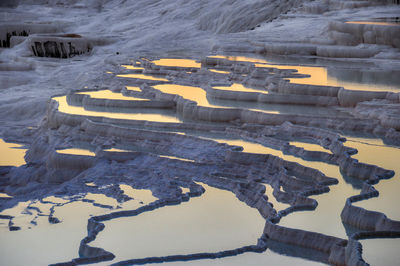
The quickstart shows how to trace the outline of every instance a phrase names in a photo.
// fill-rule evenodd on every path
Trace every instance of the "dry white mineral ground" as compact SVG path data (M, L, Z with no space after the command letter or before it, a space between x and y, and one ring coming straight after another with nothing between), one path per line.
M400 7L395 1L346 1L332 0L260 1L125 1L121 0L51 1L20 0L0 2L0 218L0 265L86 264L90 263L124 265L154 263L173 265L307 265L318 264L349 265L392 265L399 261L400 213L398 206L400 183L400 29L398 18Z

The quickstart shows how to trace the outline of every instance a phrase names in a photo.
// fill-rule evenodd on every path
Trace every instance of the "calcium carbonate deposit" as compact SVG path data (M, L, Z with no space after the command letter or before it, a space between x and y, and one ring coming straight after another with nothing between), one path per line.
M161 263L169 265L305 265L321 264L342 265L393 265L399 262L400 226L399 196L400 182L400 45L399 2L388 0L301 0L289 1L267 0L175 0L86 0L82 1L4 0L0 5L0 265L127 265Z

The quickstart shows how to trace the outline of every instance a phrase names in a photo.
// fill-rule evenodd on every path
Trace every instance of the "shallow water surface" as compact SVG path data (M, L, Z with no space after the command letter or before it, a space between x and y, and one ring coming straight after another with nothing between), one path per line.
M24 145L22 145L14 143L8 143L6 142L2 139L0 139L0 166L20 166L25 164L25 162L24 157L27 149L20 148Z
M218 86L214 87L215 89L224 90L233 91L250 92L254 92L268 94L268 91L264 90L259 90L246 87L239 83L234 83L230 86Z
M398 206L398 202L400 202L400 195L398 191L400 187L400 165L399 161L400 157L400 148L386 145L379 139L375 139L351 137L346 137L347 139L345 145L358 149L358 154L351 156L362 162L376 165L386 169L395 171L395 176L387 180L382 180L374 186L380 193L379 197L369 199L369 200L357 202L353 204L370 210L384 212L390 219L400 220L400 209Z
M87 110L80 106L72 106L67 103L66 96L56 97L52 99L56 100L59 104L58 110L63 113L78 115L82 115L98 117L105 117L117 119L139 120L143 120L159 122L173 122L178 123L181 121L173 115L163 114L162 113L167 111L161 110L157 110L158 113L139 113L144 111L139 109L138 108L138 113L124 113L120 111L118 112L95 111L91 111Z
M357 70L351 69L348 70L344 69L339 69L344 72L349 71L355 74L348 80L343 80L336 77L336 75L331 75L339 72L333 67L328 67L316 65L282 64L257 58L226 56L219 55L210 57L223 58L234 61L241 61L255 63L255 67L273 68L289 70L295 70L300 74L310 75L309 77L297 78L288 78L289 81L293 83L315 85L344 87L345 89L352 90L379 91L385 91L400 92L400 80L394 78L392 82L388 83L388 78L384 77L388 74L387 71L379 71L371 72L370 70L358 71L360 73L354 73ZM354 77L357 78L361 75L367 77L364 79L360 79L354 80ZM373 75L376 79L368 79L368 75Z
M140 79L148 80L161 81L168 81L168 79L156 77L148 75L138 74L118 74L117 77L131 78Z
M57 150L57 153L65 154L78 155L95 156L95 153L91 151L86 149L74 148L69 148L67 149L63 149Z
M229 71L225 71L214 69L208 69L209 71L222 74L230 74L230 72Z
M158 85L152 86L156 89L162 92L170 94L175 94L181 96L185 99L190 100L195 102L200 106L217 108L221 108L221 106L211 104L207 98L206 91L203 89L199 87L190 86L186 86L174 84L160 84L162 85Z
M206 192L201 196L175 206L168 206L136 216L116 219L105 222L105 228L91 245L110 251L116 255L116 261L135 258L184 254L203 252L217 252L222 250L238 248L242 246L256 244L263 231L265 221L258 212L237 199L233 193L204 185Z
M289 144L292 145L303 148L303 149L311 151L317 151L321 152L332 153L329 149L326 149L320 145L311 143L295 141L290 141Z
M363 249L362 256L365 261L371 265L376 266L399 265L400 259L399 246L400 248L400 241L399 237L394 239L368 239L360 241Z
M77 94L81 94L88 95L92 98L104 99L119 100L126 100L145 101L149 101L149 99L145 99L136 97L129 96L125 96L121 93L114 92L110 90L102 90L98 91L95 91L81 92Z
M352 24L356 24L373 25L392 26L400 26L400 22L392 21L347 21L346 23Z
M86 227L89 214L99 214L104 213L104 209L80 202L75 202L66 205L60 208L56 208L55 217L59 218L62 222L57 224L50 224L46 221L47 217L41 217L37 226L32 226L31 230L23 228L19 231L9 231L0 227L0 256L2 265L16 266L21 265L46 265L59 262L71 260L71 258L78 257L79 244L81 239L87 235ZM18 256L10 256L10 254L14 254L18 250Z
M317 169L325 174L326 176L338 179L339 184L330 186L330 192L315 196L310 196L318 201L318 207L313 211L304 211L291 213L280 221L279 225L322 233L339 237L347 238L346 232L341 221L340 214L348 197L358 194L359 190L354 188L351 184L346 183L341 174L338 166L316 161L307 161L300 158L289 155L283 154L280 150L276 150L259 144L241 140L217 139L212 139L220 142L240 146L244 148L244 152L267 154L271 154L292 162L297 162L302 165ZM305 143L301 145L307 148L310 143Z
M164 66L180 67L195 68L199 68L201 67L201 63L196 62L195 60L190 59L186 59L168 58L163 58L161 59L152 61L155 65Z
M122 67L129 70L142 70L145 68L141 67L138 67L130 65L121 65L121 67Z

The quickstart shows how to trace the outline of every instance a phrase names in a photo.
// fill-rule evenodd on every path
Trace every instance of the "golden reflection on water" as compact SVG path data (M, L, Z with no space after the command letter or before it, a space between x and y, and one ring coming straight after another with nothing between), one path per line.
M69 201L62 198L53 196L49 196L42 199L44 201L49 201L53 203L60 203L60 204L68 202Z
M3 141L5 140L1 139L0 140L0 166L20 166L25 164L26 163L24 159L25 154L27 150L28 149L21 149L19 148L23 146L22 145L13 143L8 143Z
M308 143L304 142L303 142L292 141L288 143L291 145L292 145L303 148L304 149L310 151L317 151L329 153L333 153L328 149L326 149L321 146L317 144Z
M130 65L122 65L120 66L126 69L133 70L142 70L145 68L141 67L138 67Z
M119 185L120 189L124 192L124 194L136 200L138 200L142 202L144 204L148 204L157 200L158 200L158 198L153 196L152 191L148 189L136 189L128 185L122 184Z
M169 156L163 155L159 155L159 157L161 157L166 158L179 160L184 161L191 162L195 162L194 160L182 158L181 157Z
M104 117L116 119L139 120L145 120L159 122L168 122L179 123L181 122L177 117L164 114L139 113L132 113L102 112L85 110L82 106L72 106L68 104L66 100L66 96L52 98L60 104L58 109L60 112L75 115L81 115L97 117Z
M63 206L55 208L54 216L60 219L63 222L56 224L49 224L47 215L38 216L37 220L38 224L37 226L30 225L30 230L10 231L6 228L1 231L0 250L1 265L47 265L56 263L62 261L67 261L77 256L77 248L83 237L87 235L87 222L89 218L89 213L94 215L104 213L104 209L92 205L87 203L78 202L74 202ZM47 209L53 204L34 204L38 207L46 214L50 213ZM21 216L21 212L28 206L26 204L23 208L17 211L13 216ZM26 215L29 219L24 225L30 224L33 215ZM44 256L42 251L45 251L52 256ZM39 238L47 241L42 241L38 242ZM18 253L14 252L19 249Z
M124 217L104 222L105 228L92 243L94 246L101 247L115 254L117 261L127 259L154 256L162 256L180 254L188 254L202 252L218 252L222 250L231 249L247 245L256 244L265 225L265 221L255 208L250 208L243 202L239 201L233 193L201 184L206 190L204 194L175 206L168 206L132 217Z
M393 88L392 86L377 84L366 84L354 82L342 81L337 79L333 77L328 74L327 68L323 67L317 67L289 65L260 64L256 64L256 67L273 67L279 69L293 69L297 70L297 73L310 75L310 77L302 78L292 78L286 79L293 83L311 85L329 86L344 87L345 89L352 90L378 91L386 91L399 92L399 88Z
M302 78L292 78L288 79L290 82L295 83L301 84L318 85L322 85L327 86L328 84L328 78L327 69L323 67L295 66L297 65L285 65L265 64L255 64L256 67L271 68L283 69L288 70L297 70L297 73L302 74L310 75L310 77Z
M121 93L114 92L110 90L102 90L98 91L95 91L81 92L77 94L81 94L90 95L91 98L105 99L122 100L127 100L144 101L148 101L148 99L139 98L130 96L125 96Z
M138 74L120 74L115 76L120 77L128 78L141 79L148 80L161 81L169 81L168 79L156 77L148 75Z
M131 86L126 86L127 91L128 90L140 92L143 91L139 88L141 87Z
M400 148L385 145L381 139L374 139L350 137L346 137L347 141L345 145L358 149L358 153L352 156L354 158L359 160L359 161L379 166L389 170L395 171L395 176L388 180L382 180L374 186L380 193L378 197L367 200L354 203L356 206L360 206L369 210L377 211L385 213L390 219L400 220L400 210L398 207L398 203L400 199L398 191L400 187L400 166L399 162L400 154Z
M284 65L272 64L266 60L254 58L238 56L223 56L219 55L217 56L209 56L216 58L224 58L233 61L242 61L254 63L256 67L271 68L295 70L300 74L310 75L310 77L304 78L292 78L287 80L293 83L303 84L318 85L328 85L328 78L327 69L323 67L298 66L296 65Z
M226 74L230 74L230 72L229 71L225 71L213 69L208 69L209 71L217 73Z
M239 61L255 63L268 63L266 60L262 59L248 57L242 56L228 56L220 55L216 55L214 56L207 56L210 58L217 58L226 59L232 61Z
M326 67L309 66L289 65L285 65L273 64L265 60L261 59L239 56L229 56L217 55L215 56L209 56L212 58L222 58L227 59L233 61L242 61L254 63L256 67L272 68L293 70L297 70L297 73L302 74L310 75L310 77L302 78L289 78L288 80L293 83L326 86L334 86L343 87L350 90L356 90L379 91L386 91L399 92L399 88L393 88L392 86L384 85L366 84L354 82L341 81L329 75Z
M361 240L360 242L362 245L362 256L365 261L371 265L398 265L400 260L400 255L399 251L400 243L400 238L394 239L386 239L373 239Z
M255 143L243 140L231 139L227 139L213 138L211 139L220 143L225 143L230 145L239 146L243 147L244 152L252 153L265 154L270 154L281 158L285 160L299 163L306 166L318 169L326 175L330 177L337 177L339 170L337 166L327 164L322 162L314 161L307 161L297 157L290 155L283 154L281 150L278 150L264 146L258 143Z
M218 86L214 87L215 89L224 90L233 91L250 92L254 92L268 94L268 91L266 91L258 90L246 87L243 85L239 83L235 83L230 86Z
M28 215L23 211L30 205L31 201L26 201L24 202L17 202L19 203L15 206L11 208L0 211L0 214L3 215L8 215L16 217L24 217ZM2 242L1 240L0 243ZM28 216L30 216L29 214Z
M106 149L103 151L114 152L128 152L130 151L126 150L115 148L109 148L111 149Z
M77 155L94 156L95 156L95 153L91 151L86 149L74 148L67 148L69 149L65 149L57 150L57 153L64 154Z
M310 211L295 212L283 218L279 224L283 226L318 232L339 237L347 238L346 233L341 221L340 214L347 198L353 195L358 194L358 190L347 184L342 180L340 171L338 166L316 161L307 161L297 157L290 155L283 154L282 151L273 149L259 144L241 140L217 139L213 138L215 141L243 147L244 152L263 154L269 154L280 157L285 160L299 163L301 165L317 169L329 177L337 178L339 180L339 184L330 186L330 191L331 192L311 197L318 201L318 206L316 210Z
M97 203L104 205L107 205L115 207L118 205L118 201L115 199L111 197L109 197L103 194L97 193L87 193L85 197L84 198L89 200L93 200L96 204Z
M280 111L268 110L258 109L252 108L247 109L251 111L266 113L269 114L279 114L281 113Z
M195 60L189 59L183 59L167 58L163 58L161 59L152 61L155 65L162 66L181 67L195 68L199 68L201 67L201 63L196 62Z
M276 200L276 199L273 195L273 188L268 184L264 184L265 188L266 188L265 193L265 194L268 198L268 202L272 203L273 206L276 211L280 211L285 209L291 206L290 205L290 204L283 203Z
M169 94L173 94L181 96L185 99L190 100L195 102L200 106L218 108L230 108L228 107L222 107L218 105L216 105L210 104L207 98L206 91L199 87L187 86L180 85L174 84L160 84L162 85L158 85L152 86L156 89L162 92Z
M348 21L344 23L353 24L360 24L371 25L375 25L392 26L400 26L400 24L399 23L391 22L387 22L371 21Z
M183 194L189 193L190 191L190 189L185 187L180 187L182 191Z

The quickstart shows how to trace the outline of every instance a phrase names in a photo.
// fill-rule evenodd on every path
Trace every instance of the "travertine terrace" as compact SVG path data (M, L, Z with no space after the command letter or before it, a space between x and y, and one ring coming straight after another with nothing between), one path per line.
M19 232L20 241L30 238L23 235L44 226L68 230L68 217L72 218L83 233L64 245L73 246L76 255L63 254L37 264L69 265L104 263L119 265L189 262L240 264L227 260L250 254L279 254L298 258L294 262L340 265L367 265L369 261L364 260L361 241L373 238L400 238L400 222L395 215L362 206L363 202L381 198L379 186L387 181L398 186L399 170L379 164L384 158L365 161L356 148L363 145L378 146L399 155L400 142L400 38L400 26L393 22L374 23L373 9L389 17L400 10L399 6L390 1L320 1L284 2L240 1L225 5L232 8L231 13L213 11L212 3L195 3L190 7L183 4L182 10L193 11L193 34L180 35L175 20L190 21L174 5L157 1L140 6L122 1L71 1L64 6L53 2L41 5L58 10L47 24L23 8L34 6L32 1L22 1L18 7L8 6L0 10L3 15L0 36L4 48L0 53L0 70L4 99L0 108L3 123L0 137L8 142L23 144L25 163L5 163L0 166L0 217L4 248ZM188 249L140 256L141 252L124 255L120 240L113 251L103 246L123 220L128 218L134 228L138 218L172 207L189 206L206 195L208 191L233 194L230 202L243 203L235 217L244 216L243 209L252 209L253 213L245 213L262 224L250 242L235 242L212 249ZM332 195L332 213L344 233L302 228L301 221L289 221L290 216L299 213L317 213L327 207L318 200L325 195ZM148 13L148 20L159 18L164 24L154 33L139 37L141 19L129 21L129 16L119 9L123 6L132 12L140 7ZM72 7L71 14L80 17L88 11L94 18L85 27L62 17L60 11ZM268 264L268 256L262 259L250 256L245 264ZM100 27L102 20L116 23L110 31ZM82 209L82 216L67 212L71 205ZM18 24L9 17L11 13L27 18ZM7 153L16 147L1 141L0 146ZM289 29L294 22L293 40L281 29ZM315 25L307 31L294 33L307 25ZM172 35L162 41L163 29ZM128 34L137 35L137 40L129 42ZM9 254L5 262L19 261ZM112 10L126 16L123 22ZM232 14L244 20L230 20ZM306 223L319 223L313 218ZM239 228L244 232L250 232L249 228ZM129 235L129 228L121 226ZM199 8L201 16L194 15ZM314 20L322 24L316 27Z

